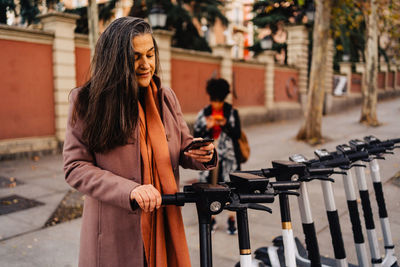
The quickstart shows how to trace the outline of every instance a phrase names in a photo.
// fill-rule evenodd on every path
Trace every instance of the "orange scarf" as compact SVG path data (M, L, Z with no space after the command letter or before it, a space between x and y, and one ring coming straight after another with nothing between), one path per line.
M139 103L140 131L140 147L142 167L142 178L143 184L151 184L162 194L173 194L177 192L177 184L173 173L165 131L160 116L158 99L157 94L158 89L153 80L152 80L145 94L145 112ZM186 267L191 266L188 248L185 236L184 227L180 207L169 205L160 207L158 210L151 212L142 212L141 217L141 221L142 235L147 263L148 267Z

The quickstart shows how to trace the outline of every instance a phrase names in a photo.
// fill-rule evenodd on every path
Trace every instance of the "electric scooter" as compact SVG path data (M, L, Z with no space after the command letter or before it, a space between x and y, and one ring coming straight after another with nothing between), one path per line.
M318 244L316 240L315 228L311 228L307 226L306 238L311 262L307 257L306 253L302 247L298 239L294 239L291 227L289 208L284 199L280 202L282 225L286 226L286 222L290 222L289 229L283 229L283 237L274 238L274 246L262 247L255 251L255 258L262 260L269 266L283 266L289 263L299 266L321 266L321 262L319 253ZM286 161L274 161L273 164L274 168L272 169L264 169L260 172L254 171L246 171L269 177L276 177L276 180L282 182L295 181L302 186L304 181L310 181L314 179L329 179L328 176L336 172L331 168L317 169L306 168L306 165L300 163L300 161L295 163L294 164ZM275 174L273 170L274 169L279 169L279 174ZM290 256L292 261L288 261L288 255ZM308 210L310 213L310 208L308 204ZM324 257L325 264L327 261ZM308 194L306 199L308 202ZM312 232L314 232L314 236L312 236ZM328 261L328 262L332 263L332 260ZM299 189L298 184L296 189Z
M221 213L224 208L230 205L230 203L237 203L233 200L238 200L241 204L252 203L272 203L274 200L274 195L271 191L271 187L267 188L263 191L246 194L236 194L227 184L218 184L214 185L206 183L196 183L184 187L184 192L179 192L172 195L162 195L162 205L173 205L182 206L188 203L195 203L198 216L199 226L200 254L200 267L212 267L211 223L211 216ZM134 200L132 206L137 208L138 206ZM251 265L244 265L244 267L251 267Z
M400 147L395 145L396 143L400 143L400 138L383 141L381 141L377 138L373 136L366 136L363 141L356 139L351 140L349 143L351 147L358 151L365 151L376 156L375 158L369 161L369 165L375 193L376 200L378 205L381 227L384 238L385 256L382 262L382 266L389 267L394 266L392 267L398 266L397 259L395 255L394 246L392 238L388 216L384 197L377 159L385 159L381 156L384 154L392 154L392 150ZM360 169L358 174L363 180L363 173Z

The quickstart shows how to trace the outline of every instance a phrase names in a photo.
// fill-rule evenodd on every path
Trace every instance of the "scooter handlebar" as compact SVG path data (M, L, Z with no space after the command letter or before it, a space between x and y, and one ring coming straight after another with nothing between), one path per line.
M357 152L346 155L350 160L350 161L355 162L359 160L368 159L369 157L369 153L366 151L357 151Z
M162 205L171 205L182 206L186 203L192 203L196 202L196 199L193 193L189 192L179 192L175 194L170 194L162 195ZM131 200L131 206L133 210L135 210L140 207L139 206L136 200L135 199Z
M187 192L178 192L178 193L167 195L162 195L162 205L173 205L182 206L186 203L194 203L196 202L196 198L194 194L195 193Z
M400 143L400 138L397 138L388 140L386 141L390 141L394 143Z
M240 203L273 203L274 201L274 195L272 194L239 194Z

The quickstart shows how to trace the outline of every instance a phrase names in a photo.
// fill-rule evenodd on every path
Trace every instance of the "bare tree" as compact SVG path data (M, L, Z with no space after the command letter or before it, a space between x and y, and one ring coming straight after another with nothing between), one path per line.
M303 124L297 135L297 140L303 140L311 144L316 144L322 142L321 126L322 120L325 89L325 79L326 67L325 60L327 56L328 46L328 42L330 35L330 19L333 2L333 0L315 0L316 8L315 20L313 34L313 39L312 58L307 100L307 104L304 123Z
M366 12L365 16L366 26L366 30L367 40L365 50L365 72L363 76L362 93L363 97L362 110L361 115L360 122L372 126L378 126L379 124L377 117L376 107L377 105L377 87L378 65L378 44L377 1L375 0L370 0L370 12Z
M98 9L97 5L96 0L88 0L88 6L87 10L88 18L89 40L89 44L91 52L91 58L93 57L96 43L99 35L98 22Z

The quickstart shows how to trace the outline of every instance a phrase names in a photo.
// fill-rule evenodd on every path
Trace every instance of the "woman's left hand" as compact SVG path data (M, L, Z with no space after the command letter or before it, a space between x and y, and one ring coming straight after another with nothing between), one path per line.
M190 157L200 162L205 163L211 161L214 155L214 148L215 148L213 143L211 143L209 144L201 147L197 149L192 149L186 152L184 152L185 155Z

